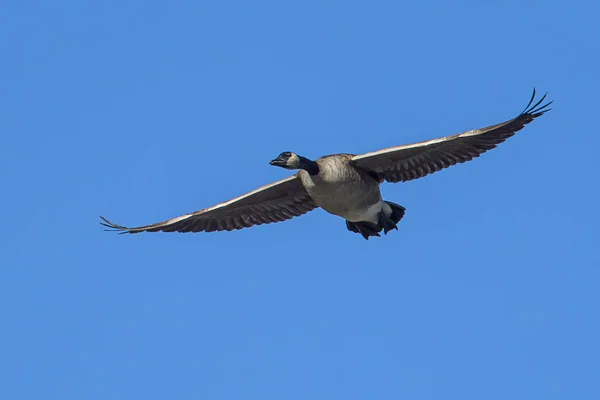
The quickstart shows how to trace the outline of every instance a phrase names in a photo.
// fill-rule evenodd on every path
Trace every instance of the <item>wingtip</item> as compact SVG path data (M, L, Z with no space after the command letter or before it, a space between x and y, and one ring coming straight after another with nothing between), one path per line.
M537 88L533 87L531 99L521 114L529 114L535 117L539 116L551 110L549 107L553 102L553 100L548 102L545 104L541 105L548 95L547 90L542 97L534 104L534 102L536 95L536 89Z
M109 229L104 229L104 231L112 232L127 233L127 228L113 223L106 218L102 216L98 217L104 222L99 222L99 224Z

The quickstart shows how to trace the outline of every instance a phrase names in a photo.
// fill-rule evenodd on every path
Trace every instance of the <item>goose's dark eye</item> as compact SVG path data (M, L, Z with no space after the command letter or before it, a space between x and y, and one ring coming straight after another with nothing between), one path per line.
M282 155L285 157L291 157L291 153L289 152L284 152Z

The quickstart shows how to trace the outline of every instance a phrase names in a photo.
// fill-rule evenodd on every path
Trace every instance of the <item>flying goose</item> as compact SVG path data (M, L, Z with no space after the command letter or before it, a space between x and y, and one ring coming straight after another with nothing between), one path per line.
M551 102L541 105L546 95L533 105L536 93L534 88L531 99L524 111L513 119L494 125L449 136L417 143L392 147L364 154L336 154L324 156L314 161L291 152L284 152L270 162L271 165L291 170L299 170L294 175L262 187L241 196L208 208L149 225L130 228L115 224L103 217L102 225L122 233L157 232L207 232L238 229L287 220L304 214L318 207L345 219L348 230L359 234L368 240L372 236L379 236L382 229L385 234L396 227L405 214L405 207L382 199L379 186L384 182L404 182L420 178L453 165L471 160L510 138L527 124L548 111Z

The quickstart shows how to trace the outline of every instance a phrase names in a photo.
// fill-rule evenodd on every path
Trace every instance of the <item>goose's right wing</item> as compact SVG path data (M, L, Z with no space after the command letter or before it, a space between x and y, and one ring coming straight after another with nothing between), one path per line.
M115 224L102 217L102 225L122 233L155 232L159 231L170 232L207 232L240 229L251 226L283 221L306 213L318 207L309 196L298 178L295 175L262 187L241 196L205 209L187 214L165 221L149 225L131 228Z

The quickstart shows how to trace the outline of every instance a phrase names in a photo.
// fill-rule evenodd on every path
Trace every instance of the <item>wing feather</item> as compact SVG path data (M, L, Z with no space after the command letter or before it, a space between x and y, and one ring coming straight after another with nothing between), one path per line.
M541 105L547 94L534 104L536 93L535 88L527 106L516 118L494 125L453 135L416 143L388 148L377 151L354 156L353 160L357 166L376 173L389 182L403 182L423 177L453 165L471 160L492 149L512 136L538 117L550 110L549 106L553 101Z
M101 224L112 230L122 233L159 232L209 232L227 230L237 230L258 225L284 221L304 214L318 207L309 196L298 178L295 175L262 187L246 194L208 208L173 218L162 222L138 227L127 227L113 223L101 216Z

